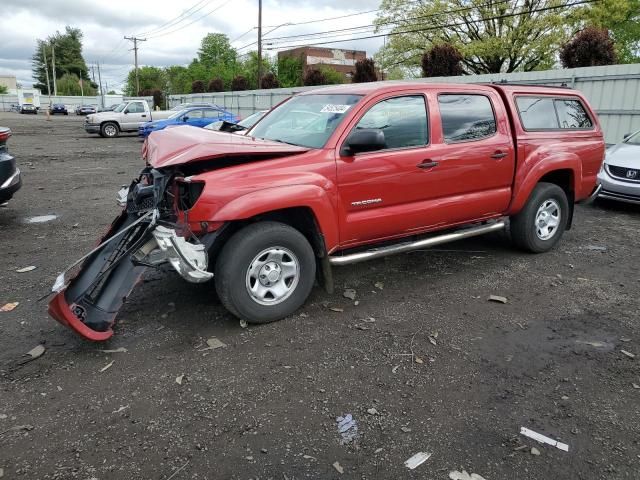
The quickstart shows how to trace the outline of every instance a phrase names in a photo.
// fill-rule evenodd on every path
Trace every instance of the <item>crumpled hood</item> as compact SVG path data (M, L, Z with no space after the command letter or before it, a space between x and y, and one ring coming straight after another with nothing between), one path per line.
M240 135L235 135L188 126L179 126L152 133L143 144L142 157L148 164L156 168L214 159L214 158L255 155L261 158L269 157L269 155L279 156L303 153L309 150L308 148L267 140L262 140Z
M638 145L624 143L620 143L607 150L606 155L605 164L616 166L627 168L640 169L640 146Z

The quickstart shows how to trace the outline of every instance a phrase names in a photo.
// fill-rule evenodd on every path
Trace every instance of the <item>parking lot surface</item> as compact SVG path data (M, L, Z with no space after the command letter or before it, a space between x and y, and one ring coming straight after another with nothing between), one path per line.
M20 302L14 310L0 313L0 475L10 479L300 479L304 478L413 479L448 479L451 471L475 473L486 479L639 479L640 473L640 207L605 203L577 207L573 227L553 251L537 256L513 249L504 233L334 270L337 291L331 296L316 286L307 305L294 316L272 324L245 328L219 304L212 284L192 285L168 271L149 271L120 313L114 338L104 345L85 342L47 316L45 298L58 273L92 248L118 212L114 193L141 170L140 142L134 135L107 140L82 131L82 118L31 116L0 112L0 125L13 128L9 148L23 172L23 187L6 207L0 208L0 304ZM569 445L568 453L519 435L523 426ZM350 443L343 442L335 419L351 413L358 432ZM403 462L419 451L433 455L412 471ZM24 354L41 344L46 353L33 360ZM226 346L210 349L206 341L214 336ZM27 221L45 214L56 217L40 224ZM507 297L507 304L487 301L490 294ZM344 289L355 289L355 300L344 297ZM30 265L37 268L21 274L15 271Z

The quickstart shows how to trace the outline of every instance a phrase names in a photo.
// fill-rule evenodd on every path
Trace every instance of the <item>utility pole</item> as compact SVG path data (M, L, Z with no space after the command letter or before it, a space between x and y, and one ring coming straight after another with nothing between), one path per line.
M140 91L139 85L138 68L138 47L137 43L148 40L145 37L145 39L134 37L130 37L124 36L124 39L127 40L133 41L134 47L133 46L134 56L135 67L136 89L136 97Z
M49 67L47 62L46 51L46 45L43 45L43 50L42 48L43 54L44 64L46 76L47 87L49 99L49 103L51 104L51 92L49 74L48 69Z
M257 88L259 89L261 88L262 68L262 0L258 0L259 7L258 12L258 50L257 55L258 59L257 76Z
M95 84L95 74L94 65L91 65L91 70L92 80Z
M53 78L54 92L54 96L57 96L57 86L56 79L55 58L55 46L52 42L51 48L52 46L52 66Z
M101 77L100 66L99 62L97 62L97 66L99 83L99 90L101 101L100 99L101 107L105 108L104 107L104 98L102 86Z
M83 86L82 70L80 68L79 70L79 76L80 76L79 80L81 91L81 97L84 97Z

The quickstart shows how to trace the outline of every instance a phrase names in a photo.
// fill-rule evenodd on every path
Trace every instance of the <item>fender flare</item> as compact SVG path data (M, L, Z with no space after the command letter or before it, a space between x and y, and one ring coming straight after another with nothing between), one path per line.
M320 233L324 236L327 253L339 245L339 238L338 219L336 215L336 208L337 200L332 192L328 191L317 185L302 184L298 185L278 186L254 191L237 198L226 204L212 216L211 221L216 222L224 222L248 219L258 215L289 208L306 207L311 210L320 229Z
M536 162L536 159L530 159L536 164L524 174L523 178L516 178L514 189L516 192L512 199L508 214L513 215L519 212L524 206L528 200L533 190L544 176L555 171L562 170L570 170L573 176L571 188L575 192L580 191L580 180L582 177L582 164L580 158L574 154L564 154L556 156L546 156Z
M102 129L102 126L106 123L112 123L116 125L116 126L120 132L122 131L121 127L118 121L116 120L104 120L100 122L100 129Z

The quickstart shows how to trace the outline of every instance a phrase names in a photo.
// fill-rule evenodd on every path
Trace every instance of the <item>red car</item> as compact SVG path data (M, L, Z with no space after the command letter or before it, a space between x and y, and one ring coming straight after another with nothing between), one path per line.
M49 307L51 315L89 340L109 339L117 312L145 269L168 263L189 282L212 281L224 306L233 314L254 323L272 322L291 314L305 302L317 278L331 291L331 266L343 265L504 229L508 221L514 243L528 252L545 252L553 247L572 223L573 205L595 194L596 177L604 157L605 146L598 119L581 93L570 89L511 85L464 85L405 83L374 83L332 87L296 95L273 109L243 137L184 126L151 134L142 150L147 166L120 196L124 209L98 247L84 259L78 274L68 283L62 274L53 289L57 292Z

